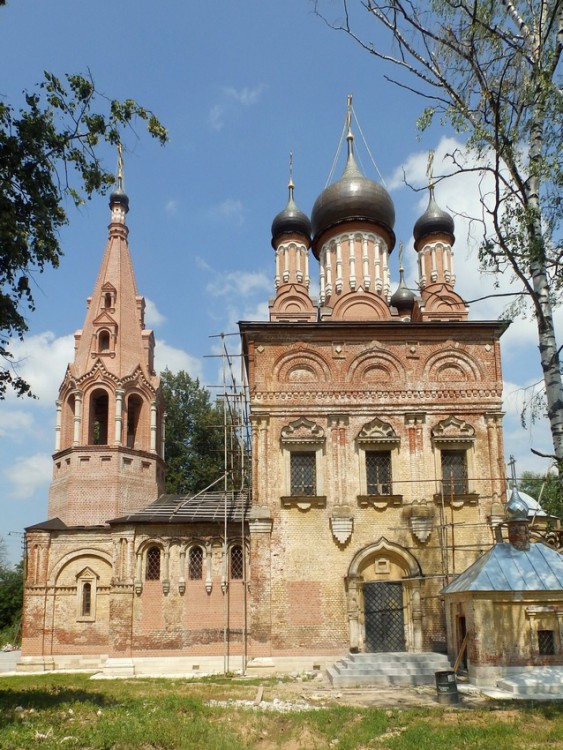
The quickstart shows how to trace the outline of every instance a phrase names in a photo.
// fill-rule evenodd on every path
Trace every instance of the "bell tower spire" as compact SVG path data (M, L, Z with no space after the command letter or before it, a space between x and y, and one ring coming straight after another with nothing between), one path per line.
M119 144L116 186L109 198L110 216L107 242L92 295L87 301L87 311L83 328L75 333L75 359L69 365L59 393L53 479L49 497L49 518L58 517L67 525L96 525L146 506L162 492L164 479L163 440L163 405L159 378L154 369L154 335L144 324L145 299L137 293L128 240L126 218L129 208L129 199L123 188L123 155Z

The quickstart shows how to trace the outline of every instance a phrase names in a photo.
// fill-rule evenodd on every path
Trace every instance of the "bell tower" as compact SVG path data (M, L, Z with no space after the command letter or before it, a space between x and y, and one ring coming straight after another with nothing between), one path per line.
M164 485L163 426L164 412L159 378L154 369L154 334L144 326L145 300L137 292L129 248L126 215L129 209L129 199L123 188L122 159L120 150L117 186L110 196L111 215L108 240L92 295L87 301L87 312L83 328L75 333L75 360L69 364L59 392L53 476L49 494L49 518L59 517L67 526L87 526L104 524L108 520L145 507L162 493Z

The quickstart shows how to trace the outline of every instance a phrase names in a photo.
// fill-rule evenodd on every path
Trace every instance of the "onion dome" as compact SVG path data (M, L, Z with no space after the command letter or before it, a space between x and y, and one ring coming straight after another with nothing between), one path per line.
M110 195L109 203L110 207L117 205L122 205L125 215L129 209L129 199L123 188L123 162L122 147L121 143L117 143L118 157L117 182L116 188L115 188Z
M510 499L506 506L506 514L509 521L523 521L528 519L528 506L526 503L521 497L516 486L514 486Z
M121 185L121 180L118 181L118 186L110 195L109 203L110 207L116 204L123 206L125 213L127 213L129 209L129 200L128 196L123 189Z
M376 224L388 232L391 238L391 250L396 239L393 230L395 219L395 211L393 202L387 190L380 184L363 176L356 163L353 152L353 134L349 131L347 136L348 146L348 157L346 166L341 178L326 188L318 197L313 207L312 216L313 249L316 256L318 256L315 244L324 232L334 226L348 221L363 221Z
M430 195L428 206L425 212L419 217L414 226L413 233L415 244L423 237L435 234L445 234L450 235L452 240L451 244L455 243L454 227L454 221L451 215L439 207L434 198L434 188L432 184L429 189Z
M404 270L401 265L400 272L400 280L398 288L391 297L390 302L391 305L396 308L400 316L406 315L411 313L415 302L416 296L414 292L407 287L404 278Z
M276 215L272 223L271 231L272 235L272 244L275 248L275 241L283 234L295 234L304 235L310 243L311 229L311 223L307 215L299 210L294 200L293 194L294 188L294 183L290 179L289 186L289 198L285 209Z

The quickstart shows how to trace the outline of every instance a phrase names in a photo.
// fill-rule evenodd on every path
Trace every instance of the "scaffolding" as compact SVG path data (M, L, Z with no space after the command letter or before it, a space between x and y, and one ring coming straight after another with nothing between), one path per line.
M205 356L208 358L221 359L221 385L207 386L215 391L215 401L217 406L222 405L223 425L223 459L224 473L222 478L224 499L223 534L223 557L224 625L223 629L224 649L224 673L229 673L229 598L226 594L229 578L228 535L229 510L236 502L238 498L243 504L240 515L241 528L243 605L242 660L242 673L245 674L247 659L248 610L248 579L249 564L246 537L246 513L251 501L251 434L248 384L242 354L229 351L226 341L234 335L240 341L239 334L220 333L209 337L220 340L220 353ZM237 378L234 362L237 358L240 363L240 374Z

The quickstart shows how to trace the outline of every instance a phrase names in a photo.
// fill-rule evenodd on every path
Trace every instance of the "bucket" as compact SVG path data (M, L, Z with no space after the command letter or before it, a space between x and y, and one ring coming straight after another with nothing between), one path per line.
M450 670L445 670L443 671L438 671L435 673L437 696L438 702L442 704L457 704L459 701L459 697L455 672Z

